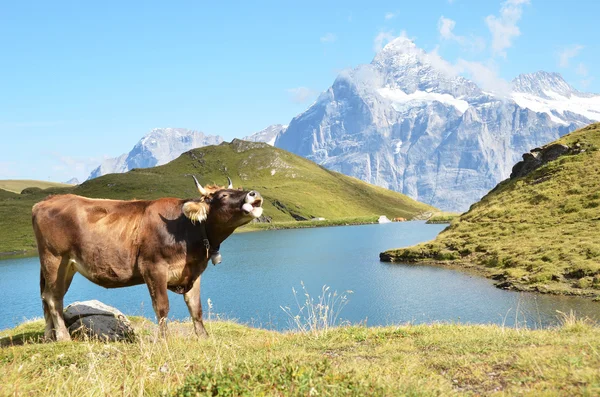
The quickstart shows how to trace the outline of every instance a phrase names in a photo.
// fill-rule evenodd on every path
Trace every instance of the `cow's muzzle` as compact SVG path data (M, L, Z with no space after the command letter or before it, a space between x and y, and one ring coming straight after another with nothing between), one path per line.
M262 206L263 200L261 194L255 191L251 191L245 196L244 203L242 206L242 210L246 215L250 215L255 218L261 217L263 210Z

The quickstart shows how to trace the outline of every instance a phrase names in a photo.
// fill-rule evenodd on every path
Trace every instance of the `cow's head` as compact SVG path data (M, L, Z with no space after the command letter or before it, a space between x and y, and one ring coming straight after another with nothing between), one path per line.
M194 222L205 222L209 225L216 227L227 229L234 229L248 223L252 220L261 216L263 211L262 205L263 200L260 194L255 191L246 191L233 188L231 181L228 177L229 186L225 187L211 185L204 187L193 177L197 188L201 196L199 200L188 201L183 206L183 211L186 216Z

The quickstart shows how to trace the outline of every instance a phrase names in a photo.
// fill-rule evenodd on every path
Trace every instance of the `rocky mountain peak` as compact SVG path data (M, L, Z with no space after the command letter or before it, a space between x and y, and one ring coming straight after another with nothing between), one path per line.
M421 91L430 93L447 94L457 97L470 97L474 98L479 96L483 93L475 83L457 74L454 68L435 53L429 53L416 46L414 42L405 37L398 37L390 42L380 51L376 55L371 63L372 67L381 75L382 84L389 88L402 90L406 95Z
M551 97L553 93L558 94L565 97L569 97L573 94L579 93L578 91L566 82L560 73L540 71L526 74L521 74L512 80L513 91L518 92L532 94L547 99Z
M154 128L149 133L142 137L129 153L122 154L121 156L104 160L97 168L93 170L88 179L92 179L110 173L117 173L126 172L134 168L145 168L164 164L176 158L184 152L196 148L209 145L217 145L224 140L219 136L206 135L202 132L181 128Z

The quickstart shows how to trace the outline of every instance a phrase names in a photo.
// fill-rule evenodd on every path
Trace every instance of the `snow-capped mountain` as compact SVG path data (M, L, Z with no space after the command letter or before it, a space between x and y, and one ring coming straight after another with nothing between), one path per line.
M557 123L565 125L577 120L583 123L600 120L600 95L579 92L568 84L559 73L549 73L540 71L535 73L521 75L513 80L513 92L511 97L519 106L547 114Z
M514 89L511 95L496 95L483 91L473 82L459 75L443 60L418 48L411 40L401 37L389 43L375 57L371 63L340 74L331 87L320 95L315 104L292 120L287 128L276 137L275 146L304 156L328 168L408 195L413 198L446 210L465 210L502 180L509 176L512 166L530 149L554 140L576 128L600 119L600 96L581 93L569 86L559 75L542 72L519 76L513 83Z
M152 130L139 141L129 153L122 154L121 156L104 160L101 165L92 171L88 179L92 179L110 173L119 173L126 172L134 168L145 168L164 164L176 158L186 151L203 146L220 144L223 140L220 136L205 135L201 132L179 128L157 128Z
M287 129L287 125L278 124L274 124L269 126L266 128L251 135L242 138L243 140L255 142L263 142L267 143L272 146L273 146L278 135Z
M75 177L72 178L67 181L63 183L73 185L78 185L80 184L79 180Z

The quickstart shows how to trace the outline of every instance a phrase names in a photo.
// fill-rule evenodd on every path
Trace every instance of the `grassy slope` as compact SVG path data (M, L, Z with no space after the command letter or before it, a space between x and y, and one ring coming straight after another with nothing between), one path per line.
M73 185L55 182L51 182L35 180L0 180L0 189L16 193L20 193L24 189L28 187L37 187L43 189L54 187L68 187Z
M31 206L51 193L63 193L70 192L90 197L121 199L152 199L162 197L192 198L199 196L190 175L195 174L202 184L214 183L224 184L228 174L232 179L235 187L257 189L265 199L265 215L272 217L274 222L289 222L301 218L323 217L330 219L382 216L408 218L425 211L436 211L432 207L417 202L399 193L380 188L323 168L308 160L265 144L252 144L237 140L235 144L225 144L192 150L164 166L133 170L124 174L110 174L84 183L76 187L60 189L55 188L23 195L0 194L0 252L33 249L35 245L31 224Z
M132 343L75 342L71 343L36 343L0 348L0 395L80 396L85 395L218 395L284 395L302 396L313 395L380 395L445 396L462 394L479 395L598 395L600 391L600 328L579 321L551 330L519 330L494 326L458 325L447 324L390 326L381 328L351 327L335 328L319 334L282 333L255 329L229 322L206 322L211 338L199 341L191 335L191 325L171 323L171 336L167 342L154 339L155 325L137 318L138 339ZM18 339L21 333L34 338L43 334L42 320L0 333Z
M501 287L542 292L573 294L600 297L600 149L600 124L594 124L563 137L558 141L570 145L578 142L586 148L584 153L564 156L536 170L525 177L504 181L456 220L432 242L405 249L387 251L381 255L395 261L407 261L438 262L471 268L488 276L498 279Z

